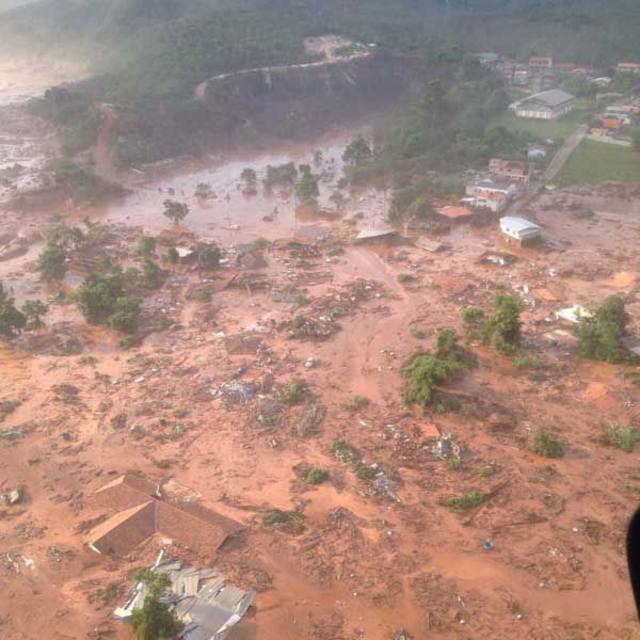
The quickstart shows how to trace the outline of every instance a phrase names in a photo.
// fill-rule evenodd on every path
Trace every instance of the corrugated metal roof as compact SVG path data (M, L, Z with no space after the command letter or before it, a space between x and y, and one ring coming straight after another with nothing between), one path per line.
M540 226L526 219L518 217L505 216L500 219L500 224L501 228L509 228L509 230L516 233L520 233L527 230L537 230L541 229Z
M533 101L539 101L544 103L551 107L558 107L576 98L573 95L558 89L553 89L545 91L530 96L518 102L519 107L527 103Z

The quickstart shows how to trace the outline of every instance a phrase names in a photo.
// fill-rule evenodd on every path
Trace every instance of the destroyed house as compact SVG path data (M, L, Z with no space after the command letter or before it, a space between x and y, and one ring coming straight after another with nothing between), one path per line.
M200 505L192 503L175 503L164 500L154 495L143 495L137 504L131 506L133 498L126 478L110 483L97 492L94 497L98 497L97 505L112 511L118 511L91 531L86 540L91 549L102 554L124 555L157 533L169 538L175 543L188 548L203 556L213 556L227 538L240 530L241 526L236 522Z
M510 107L517 117L526 118L548 120L554 120L563 116L572 111L575 105L575 97L567 92L557 89L552 89L535 94L513 103Z
M183 623L184 627L179 636L182 640L224 640L235 626L245 615L255 599L256 593L253 589L246 590L227 584L224 577L209 569L199 569L191 567L184 567L180 561L159 564L151 570L155 572L167 574L171 585L162 595L162 599ZM114 611L116 617L125 621L130 619L134 611L142 607L148 590L144 583L138 583L127 603Z

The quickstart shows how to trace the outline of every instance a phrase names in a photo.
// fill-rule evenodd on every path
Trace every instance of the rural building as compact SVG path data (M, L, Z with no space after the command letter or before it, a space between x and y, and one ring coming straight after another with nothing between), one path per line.
M508 201L506 196L501 193L494 193L496 194L481 195L463 199L463 203L468 204L473 207L478 208L488 209L495 213L500 213L507 207Z
M517 68L513 73L513 84L523 86L527 85L530 79L530 73L528 69L524 68Z
M179 561L167 562L160 565L162 554L151 571L167 575L171 584L162 595L162 601L169 605L178 619L185 624L178 637L183 640L224 640L239 621L245 616L257 595L254 589L246 590L227 584L225 578L211 569L201 569L185 566ZM148 592L147 586L140 581L135 587L127 603L113 612L116 618L125 621L130 620L134 612L142 607Z
M453 221L462 221L470 219L475 214L472 210L463 206L447 205L437 209L437 213Z
M500 219L500 228L505 237L511 241L515 241L521 244L533 242L541 237L541 228L536 224L523 218L517 217L511 217L507 216Z
M477 179L467 184L465 190L466 195L475 198L481 197L492 198L503 196L508 200L515 198L518 193L518 188L516 184L512 182L494 180L487 178Z
M491 52L475 53L475 57L481 65L485 68L495 71L497 68L501 60L500 56L498 54Z
M553 68L553 57L530 57L528 63L529 67L534 70L547 70Z
M526 152L528 160L536 161L545 159L547 157L548 153L546 148L540 145L531 144L527 148Z
M620 62L616 68L617 72L622 73L633 73L640 74L640 63L634 62Z
M489 162L489 168L491 172L499 176L508 178L515 181L527 184L529 181L529 169L526 162L507 160L500 158L491 158Z
M517 117L534 119L553 120L560 118L572 111L575 105L575 97L567 92L557 89L551 89L530 96L514 103L510 107Z
M240 524L196 503L174 503L160 498L159 488L136 476L126 474L96 492L93 497L93 504L116 513L89 532L86 542L96 553L120 555L128 553L135 547L157 533L169 538L175 543L186 547L203 556L212 556L227 538L240 530ZM143 490L145 486L152 491L146 495ZM138 504L131 505L137 498Z

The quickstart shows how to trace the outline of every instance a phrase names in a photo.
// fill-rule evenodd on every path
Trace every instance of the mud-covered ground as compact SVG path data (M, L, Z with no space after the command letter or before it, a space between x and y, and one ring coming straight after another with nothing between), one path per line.
M177 266L144 304L167 328L150 334L139 347L122 352L111 332L86 325L73 306L53 306L40 335L21 338L0 351L2 427L15 435L0 439L0 478L4 487L25 486L24 502L0 510L0 620L3 638L127 638L127 629L111 621L112 607L122 603L132 569L149 562L165 540L154 539L123 558L99 557L83 544L88 527L100 513L89 508L87 496L115 475L131 469L170 483L177 495L198 499L244 524L244 531L211 558L204 558L239 584L258 588L255 611L238 629L234 638L285 639L390 638L403 627L416 638L634 638L637 627L625 569L624 538L626 520L640 497L636 455L603 446L600 433L606 420L638 425L638 390L622 375L630 368L577 361L570 327L550 318L553 310L576 303L590 306L614 291L624 296L633 319L631 330L640 334L637 270L638 194L610 187L595 193L557 192L532 204L532 214L544 225L546 242L539 248L517 251L518 261L506 268L477 262L487 249L502 248L496 228L457 227L441 238L448 248L434 255L413 246L354 246L351 227L342 221L318 223L333 234L327 241L288 243L297 230L284 228L281 239L259 250L267 265L236 268L234 243L222 244L230 261L207 275L188 265ZM473 304L488 309L495 293L514 289L523 294L526 352L540 360L535 368L517 369L511 361L473 345L481 364L452 387L464 400L461 412L444 413L404 410L402 366L412 354L430 347L438 327L460 327L460 308ZM527 451L528 433L539 425L555 431L566 446L565 458L543 459ZM380 475L372 481L360 480L330 452L337 439L347 440ZM34 269L34 255L28 254L1 264L3 280L32 282L24 297L45 292ZM136 262L135 245L141 230L114 222L108 247L120 260ZM481 489L488 497L482 506L459 515L438 504L440 498ZM461 467L455 471L432 451L440 435L449 433L461 448ZM304 519L279 531L263 525L262 516L271 509L301 509ZM287 405L279 392L295 377L308 385L299 404ZM309 486L300 475L309 464L330 470L329 482ZM64 356L65 344L51 335L77 338L83 352ZM211 302L189 302L194 286L211 292ZM355 394L371 401L359 409L348 406ZM416 282L399 285L398 273L415 274ZM583 218L578 202L595 210L593 217ZM322 334L322 339L304 334L303 326ZM172 553L190 558L189 551L172 548ZM19 221L28 228L38 214Z
M446 245L440 253L428 253L413 244L355 245L355 231L381 224L385 195L374 190L354 194L336 219L296 215L294 197L280 192L246 197L237 186L240 170L284 161L311 162L313 149L322 149L322 205L340 176L340 154L346 137L305 148L215 161L186 172L151 173L131 182L132 194L107 208L2 212L0 279L20 303L37 297L51 302L44 328L0 344L0 491L23 487L21 501L0 507L0 638L130 638L127 628L112 621L112 609L125 601L132 570L150 563L162 545L173 555L216 567L234 583L258 590L255 608L232 634L239 640L388 640L404 629L413 638L631 639L639 636L623 556L626 521L640 499L639 456L603 445L602 428L608 420L639 427L637 368L578 361L572 327L553 318L553 311L575 304L593 306L612 293L623 295L632 318L630 332L640 336L637 244L640 234L640 188L634 186L558 191L541 196L525 213L544 226L544 242L534 249L510 250L517 260L505 267L478 260L486 252L506 251L495 224L479 228L460 224L438 238ZM58 287L42 283L35 264L45 236L62 222L79 225L85 216L99 224L100 250L72 256L63 288L73 290L100 252L123 266L141 266L136 244L144 231L161 238L154 257L167 273L163 286L145 296L138 345L123 352L117 333L86 324L76 307L55 296ZM119 558L99 556L86 547L86 534L103 514L91 506L91 493L124 471L138 471L164 484L176 499L197 500L243 524L243 531L210 557L200 558L159 536ZM495 294L516 290L524 300L525 367L472 343L481 364L450 386L461 400L455 412L437 406L425 412L403 407L403 366L412 355L432 348L438 328L453 327L461 333L460 309L474 304L489 312ZM221 268L205 272L188 263L172 267L160 257L177 235L161 216L162 201L171 196L192 206L179 244L215 239L225 254ZM537 426L552 430L566 446L564 458L544 459L528 451L529 436ZM375 478L363 481L331 452L338 439L356 448ZM483 504L458 515L439 503L442 498L483 491ZM264 525L263 516L273 509L300 511L303 515L280 529ZM448 433L461 462L455 470L437 451ZM314 487L302 479L310 465L328 469L330 480ZM197 183L209 182L218 197L200 203L191 196ZM290 403L284 392L294 378L304 381L303 392Z

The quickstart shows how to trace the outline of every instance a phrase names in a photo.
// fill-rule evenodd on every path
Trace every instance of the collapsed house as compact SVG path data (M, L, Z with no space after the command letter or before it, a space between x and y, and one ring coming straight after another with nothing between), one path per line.
M540 226L524 218L507 216L500 219L500 228L503 234L508 241L515 242L523 245L541 239L542 230Z
M256 593L253 589L245 590L226 584L225 578L211 569L183 566L181 562L175 561L159 564L162 558L162 551L152 571L167 575L171 584L159 599L172 609L178 619L184 623L184 628L179 637L184 640L222 640L228 636L232 629L245 615L255 599ZM142 607L148 592L148 586L143 582L139 582L135 587L131 596L125 605L116 609L113 614L122 621L128 621L136 610Z
M177 544L185 547L205 557L212 557L228 537L242 529L240 524L196 503L174 503L163 498L160 486L133 474L125 474L98 490L91 499L94 506L113 513L110 517L89 532L86 542L93 551L101 554L124 555L157 533Z

